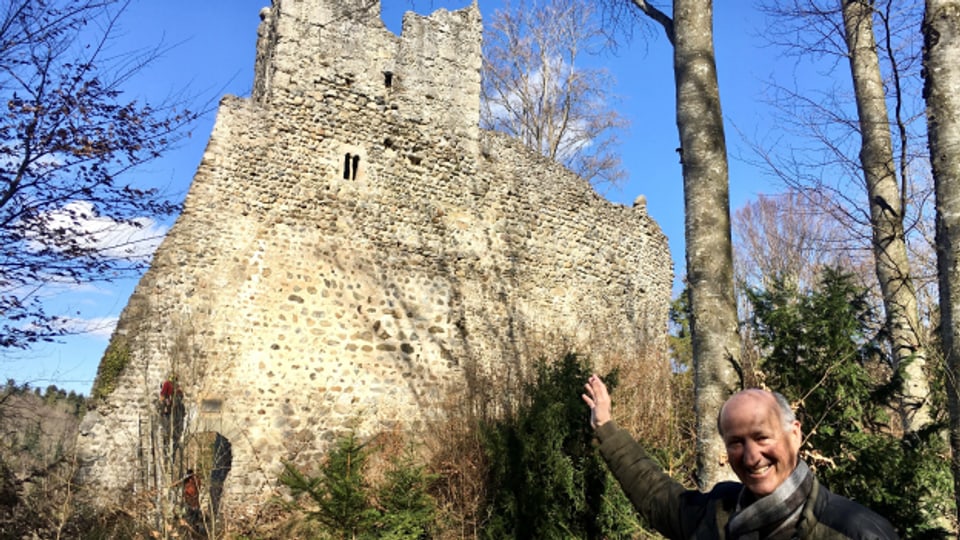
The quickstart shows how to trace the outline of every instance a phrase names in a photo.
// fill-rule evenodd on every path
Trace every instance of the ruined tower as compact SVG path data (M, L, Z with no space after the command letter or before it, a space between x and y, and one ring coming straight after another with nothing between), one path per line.
M349 427L367 435L397 427L413 430L428 426L449 401L468 394L471 384L520 371L543 353L543 344L562 343L602 364L612 355L626 362L663 347L673 270L666 239L643 205L630 208L603 200L584 180L506 137L478 129L482 22L477 4L454 12L440 10L427 17L406 13L400 37L383 27L378 0L276 0L261 12L253 93L249 98L225 97L182 211L124 310L101 365L94 391L106 397L86 416L79 440L84 479L107 497L147 486L161 474L149 458L157 454L156 399L162 381L174 374L183 393L183 451L190 452L190 440L225 441L231 451L222 504L235 510L270 497L283 462L318 460L330 441Z

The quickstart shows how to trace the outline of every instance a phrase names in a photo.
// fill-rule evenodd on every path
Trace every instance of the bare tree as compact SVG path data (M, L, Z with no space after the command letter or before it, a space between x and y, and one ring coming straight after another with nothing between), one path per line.
M856 257L857 253L844 249L846 235L840 226L824 209L830 206L827 193L812 192L802 193L792 190L776 195L762 195L735 211L732 225L734 238L736 276L738 283L766 288L774 278L781 278L803 290L814 286L819 272L824 266L843 266L858 275L862 275L863 257Z
M53 339L70 331L61 316L45 312L39 293L50 285L109 280L142 267L156 239L142 238L152 233L152 219L172 215L178 207L155 189L139 185L130 176L133 168L157 157L186 134L185 129L198 115L183 108L184 96L155 105L122 99L123 85L162 53L161 47L140 53L120 54L109 50L109 38L127 3L114 0L12 0L0 9L0 99L5 109L0 118L0 315L3 319L0 348L27 348L37 341Z
M857 106L862 142L860 158L867 193L876 270L886 310L886 324L890 335L895 369L902 367L904 383L901 411L906 431L916 431L932 421L929 383L925 376L926 348L922 341L916 295L907 254L902 216L905 196L898 183L885 91L873 23L874 9L873 2L855 0L841 2L846 42ZM894 61L894 95L899 99L899 74Z
M734 283L729 201L729 173L713 43L713 6L711 0L674 0L672 17L645 0L607 0L605 8L612 27L628 19L628 12L638 11L661 28L673 46L677 120L683 174L685 225L686 266L691 318L691 333L694 362L694 383L696 414L697 482L700 488L706 488L721 480L732 478L732 472L725 464L725 447L717 432L715 419L725 399L742 385L737 311Z
M930 153L937 201L937 251L941 305L941 333L947 364L947 392L950 417L950 440L952 451L951 467L954 479L955 497L960 519L960 388L960 318L957 313L960 302L960 192L960 65L957 61L960 56L960 0L926 0L923 26L924 46L923 62L925 74L924 94L926 98Z
M483 127L500 131L517 138L533 149L565 166L596 185L620 183L626 176L617 150L618 136L628 123L614 107L611 92L613 80L606 70L583 65L582 56L600 53L606 41L591 3L574 0L519 0L517 4L505 3L503 8L495 11L485 33L481 117Z
M917 300L917 278L911 270L912 264L908 249L909 236L923 242L918 232L924 218L925 193L916 191L912 176L914 162L921 160L917 143L924 138L910 128L920 109L910 90L916 87L916 41L909 30L919 13L911 3L819 0L774 0L763 7L772 17L770 39L787 51L817 61L831 73L843 59L849 60L853 106L843 100L846 89L834 81L834 88L822 95L790 91L779 86L778 93L793 121L815 140L820 156L805 162L813 153L792 148L782 154L788 156L786 164L766 156L768 163L789 186L805 193L831 193L829 211L848 232L850 250L869 248L873 258L875 278L883 301L894 369L901 366L905 384L899 409L904 429L915 432L932 420L929 384L925 371L927 329L921 322Z

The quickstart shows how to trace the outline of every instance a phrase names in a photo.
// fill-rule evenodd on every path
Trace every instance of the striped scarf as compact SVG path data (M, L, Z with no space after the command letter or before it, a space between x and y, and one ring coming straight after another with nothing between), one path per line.
M727 537L732 539L753 540L766 539L771 540L788 539L792 538L805 502L813 486L814 477L806 463L800 460L797 466L788 478L769 495L756 499L745 486L739 496L736 509L727 526Z

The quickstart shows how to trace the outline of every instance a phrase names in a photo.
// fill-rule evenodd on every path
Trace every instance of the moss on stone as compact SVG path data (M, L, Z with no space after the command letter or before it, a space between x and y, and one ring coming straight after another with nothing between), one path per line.
M106 350L100 363L97 376L91 394L94 399L104 399L116 389L118 380L130 361L130 349L125 340L118 340L114 339L110 344Z

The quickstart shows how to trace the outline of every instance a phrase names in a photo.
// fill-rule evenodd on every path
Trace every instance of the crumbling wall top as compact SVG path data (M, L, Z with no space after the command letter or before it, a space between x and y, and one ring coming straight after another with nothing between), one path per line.
M357 93L375 97L387 108L398 111L400 115L418 122L428 121L448 127L459 135L475 140L479 114L482 23L477 3L456 11L439 10L427 17L410 12L405 15L401 35L396 37L382 22L380 0L273 0L272 6L261 11L255 70L253 100L263 104L275 103L278 93L306 94L332 84L347 86Z

